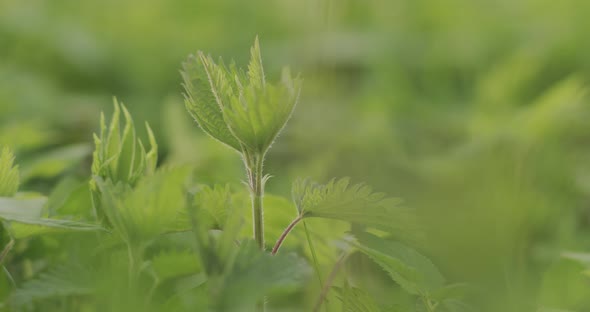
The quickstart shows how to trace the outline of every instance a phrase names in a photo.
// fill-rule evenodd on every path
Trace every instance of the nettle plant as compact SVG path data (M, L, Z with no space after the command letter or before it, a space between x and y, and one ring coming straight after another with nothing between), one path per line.
M416 309L429 311L460 310L467 307L459 300L463 292L463 285L445 285L445 279L432 262L401 242L416 241L420 235L413 212L401 205L400 200L388 198L383 193L374 193L371 188L363 184L351 185L348 178L335 179L324 185L305 179L296 180L293 185L292 198L297 210L297 215L280 236L270 252L275 256L290 232L301 222L304 226L309 247L322 290L313 309L319 310L333 284L337 272L348 256L355 252L360 252L372 259L386 271L396 283L409 293L419 299L418 304L407 308L412 311ZM205 133L238 152L242 157L246 170L246 176L251 198L253 221L253 237L261 251L265 251L263 200L265 184L270 178L263 173L264 161L268 151L288 121L298 101L302 83L300 78L292 78L289 68L283 68L280 80L275 83L267 82L263 67L258 37L251 49L250 61L246 72L232 63L226 66L221 59L217 62L202 52L190 56L183 66L182 75L184 82L186 108ZM351 222L351 236L342 239L346 244L343 253L325 282L320 271L312 237L305 223L306 218L323 218ZM336 288L346 311L382 311L370 296L345 280L343 287ZM284 262L281 270L292 269Z
M290 118L297 103L302 85L301 79L292 77L289 69L283 69L279 81L268 82L264 72L259 44L257 39L251 50L251 59L245 71L232 62L228 66L200 52L188 58L181 71L184 82L186 108L204 132L237 152L243 160L252 217L252 235L247 234L244 192L229 186L199 184L190 167L158 166L157 142L150 126L146 125L149 148L139 139L132 116L126 108L115 100L113 116L108 124L103 114L100 120L100 131L95 137L91 179L64 201L77 208L55 209L55 219L44 216L37 202L34 215L23 216L17 207L15 196L18 185L18 173L10 153L4 149L0 158L0 217L11 238L0 259L4 259L16 238L58 230L90 231L91 236L75 236L81 243L63 243L68 254L76 254L74 264L61 265L21 284L17 281L16 290L8 303L16 309L26 307L46 311L62 311L65 303L77 311L268 311L290 309L305 311L466 311L469 307L461 301L466 288L460 284L448 284L434 264L410 246L423 240L414 212L403 206L400 200L374 192L366 184L352 184L348 178L334 179L324 185L305 178L293 182L291 204L281 205L295 207L291 221L278 225L284 229L274 244L267 244L263 203L275 202L288 203L288 199L275 195L265 196L265 185L270 179L264 172L264 162L269 150ZM405 293L398 302L385 301L346 269L348 262L359 257L370 259L391 277L388 292ZM322 237L305 223L310 219L323 219L327 222L350 224L348 235L334 239ZM298 225L304 229L305 237L301 244L283 244L300 236L289 236ZM316 246L331 249L337 259L325 260ZM85 223L74 221L76 213L89 216ZM301 248L290 248L294 245L308 247L309 255ZM58 302L57 308L51 309L47 302ZM276 229L278 219L268 217ZM314 270L319 284L311 275Z

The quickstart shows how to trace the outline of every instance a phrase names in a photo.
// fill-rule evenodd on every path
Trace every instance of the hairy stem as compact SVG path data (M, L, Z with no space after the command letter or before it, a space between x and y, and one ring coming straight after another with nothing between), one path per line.
M298 223L302 220L302 216L299 216L295 219L294 219L284 231L279 238L273 248L271 254L274 255L277 253L281 246L283 242L288 235Z
M263 185L263 162L264 156L256 155L254 162L254 168L250 168L251 172L250 182L252 202L253 224L253 230L254 238L258 246L261 250L265 250L264 233L263 210L264 183Z

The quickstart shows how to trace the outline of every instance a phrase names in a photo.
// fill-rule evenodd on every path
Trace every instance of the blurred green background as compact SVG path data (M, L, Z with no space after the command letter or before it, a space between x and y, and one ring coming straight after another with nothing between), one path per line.
M429 238L422 250L438 264L449 280L474 284L481 306L490 311L534 311L540 307L590 311L590 280L583 274L584 266L560 256L566 251L590 252L590 99L585 91L590 80L590 0L507 0L292 0L208 1L171 0L80 1L0 0L0 144L14 147L22 170L25 190L46 193L67 174L88 177L92 135L97 129L100 110L110 115L113 95L126 104L138 122L149 121L156 134L164 162L196 165L202 183L225 182L239 184L243 169L237 155L206 137L184 111L179 68L188 54L201 50L246 64L249 47L258 34L267 74L275 78L285 63L305 79L302 97L292 119L268 157L268 172L275 177L268 183L268 192L289 196L290 181L299 176L324 181L334 176L350 176L355 181L365 181L376 189L401 198L419 213Z

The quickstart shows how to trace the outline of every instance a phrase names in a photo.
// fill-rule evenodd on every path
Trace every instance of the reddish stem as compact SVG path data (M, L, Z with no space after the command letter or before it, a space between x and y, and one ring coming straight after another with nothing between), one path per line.
M271 254L274 255L277 253L285 239L295 226L303 219L302 216L299 216L295 219L294 219L284 231L279 238L273 248Z

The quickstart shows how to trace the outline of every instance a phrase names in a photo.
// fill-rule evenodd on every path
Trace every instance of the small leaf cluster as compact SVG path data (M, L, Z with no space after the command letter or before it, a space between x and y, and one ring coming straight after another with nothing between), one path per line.
M149 125L146 122L146 128L149 139L150 149L148 152L141 140L137 137L133 119L125 106L114 99L114 110L109 127L107 128L104 114L101 114L100 123L100 133L94 136L95 150L93 154L92 175L116 183L123 183L131 186L135 185L142 176L153 174L156 167L158 156L158 147L153 133ZM121 111L123 112L124 120L124 126L121 132ZM91 182L91 187L96 188L93 182Z
M289 119L298 100L302 82L300 78L293 78L288 68L283 69L280 82L273 84L267 82L263 68L258 38L251 50L251 56L247 73L237 67L235 63L226 66L221 59L216 63L211 56L207 56L200 51L195 55L191 55L183 65L182 75L184 83L187 110L205 132L214 138L240 152L244 153L264 155Z

